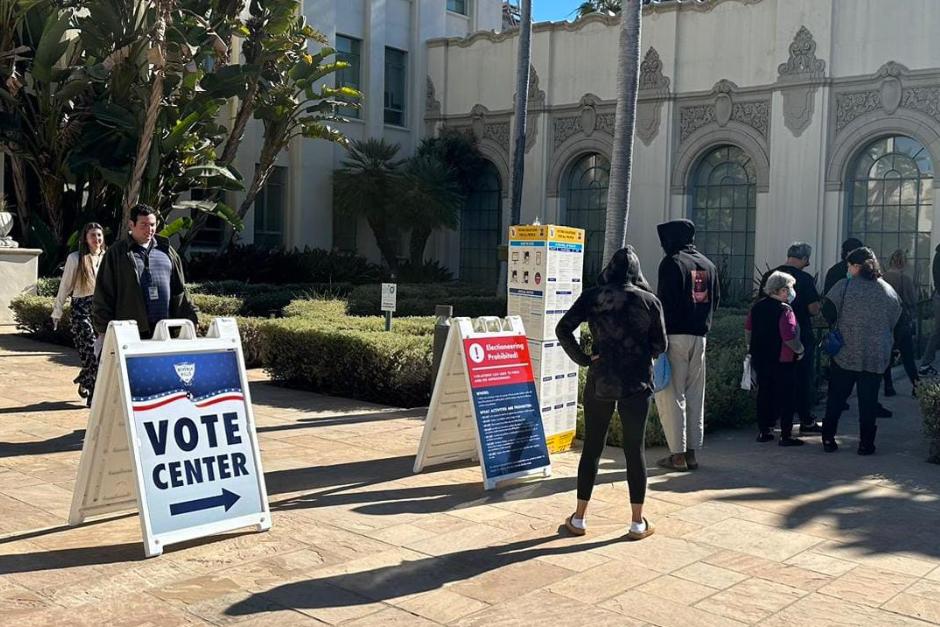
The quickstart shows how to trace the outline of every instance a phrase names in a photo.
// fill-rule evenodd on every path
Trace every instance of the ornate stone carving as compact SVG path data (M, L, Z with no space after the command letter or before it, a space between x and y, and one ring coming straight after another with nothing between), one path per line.
M836 131L840 131L857 118L867 113L881 109L881 100L879 91L875 90L841 94L836 95Z
M778 82L787 85L782 89L784 124L796 138L811 124L815 106L816 85L823 80L825 73L825 61L816 58L816 44L811 33L805 26L801 26L789 48L790 55L788 61L778 66Z
M565 143L570 138L579 134L589 137L596 132L602 132L612 136L614 132L615 112L599 112L602 102L595 94L586 94L579 102L580 109L577 114L554 118L552 124L553 151Z
M639 85L639 90L664 91L668 92L670 80L662 74L663 65L659 55L655 48L650 47L645 56L641 64L640 70Z
M529 153L534 146L538 136L538 127L542 108L545 106L546 96L545 91L539 88L539 78L536 70L534 66L530 65L529 80L527 99L527 110L531 112L526 126L525 153Z
M813 78L818 79L824 77L825 67L825 61L818 59L815 54L817 45L811 33L805 26L801 26L789 48L789 60L778 67L778 73L781 78L787 77L800 79Z
M860 117L873 112L880 111L887 115L894 115L900 108L918 112L940 123L940 86L932 85L923 85L923 79L907 76L910 72L905 66L892 61L882 66L873 78L873 82L880 80L875 88L859 91L837 93L835 97L835 131L838 133ZM915 84L910 86L905 86L906 82Z
M471 109L469 130L477 138L481 140L488 140L497 144L508 156L511 140L511 133L510 122L508 119L488 120L489 112L487 108L481 104L477 104Z
M732 121L751 127L766 139L769 134L769 122L770 102L766 100L743 99L741 95L736 93L738 89L734 83L726 80L721 80L714 87L712 93L713 101L709 103L689 105L680 107L679 114L680 142L687 139L698 130L713 123L720 127L724 127Z
M429 74L426 78L426 104L425 106L426 116L431 117L440 117L442 110L441 102L437 100L435 87Z
M901 99L901 105L905 108L920 112L940 122L940 87L925 87L923 88L909 88L904 90Z
M663 65L659 55L655 48L650 47L645 56L640 68L639 89L636 119L636 134L645 145L650 145L658 133L661 121L661 115L664 99L668 96L670 80L662 74Z
M482 135L482 139L492 140L507 152L510 150L510 124L507 120L502 122L494 122L485 124Z

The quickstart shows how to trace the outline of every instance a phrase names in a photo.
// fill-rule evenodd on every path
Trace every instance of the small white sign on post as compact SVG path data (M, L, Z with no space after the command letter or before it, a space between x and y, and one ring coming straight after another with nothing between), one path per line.
M384 312L396 312L397 296L397 284L393 283L381 283L381 310Z
M206 338L197 338L191 321L163 321L156 326L153 340L141 342L135 322L112 322L107 331L68 524L77 525L89 516L138 509L146 556L161 555L163 546L251 526L260 532L272 526L238 330L233 318L216 318ZM179 339L170 338L170 328L181 328Z

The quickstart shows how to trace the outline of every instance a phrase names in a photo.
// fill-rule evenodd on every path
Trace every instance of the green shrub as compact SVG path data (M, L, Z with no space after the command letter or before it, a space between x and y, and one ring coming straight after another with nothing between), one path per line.
M295 387L323 393L406 407L424 405L430 400L431 337L333 328L307 318L295 317L270 321L263 331L266 341L266 368L273 380Z
M53 330L53 325L51 317L55 298L47 296L21 295L16 297L11 301L10 308L13 312L17 329L26 333L38 340L50 342L67 346L73 346L70 328L70 310L68 302L63 311L63 316L59 323L58 330Z
M229 247L224 254L210 253L193 254L187 264L186 275L190 281L218 281L231 280L278 284L283 283L333 283L337 282L360 283L381 281L382 269L363 257L351 254L308 248L290 251L261 249L252 245Z
M403 316L426 316L433 315L436 305L453 305L455 316L477 317L482 316L506 316L506 298L494 296L494 289L458 284L399 284L397 292L396 315ZM381 311L381 285L375 284L359 286L353 289L348 296L348 313L353 316L368 315L378 315Z
M241 341L246 368L258 368L263 366L266 346L265 327L271 322L267 319L248 317L235 317ZM201 313L198 317L197 333L201 336L206 335L214 317Z
M199 311L209 316L224 316L229 317L238 315L242 309L243 301L239 298L231 296L221 296L206 294L201 294L193 293L191 296L193 302Z
M936 380L921 380L917 387L917 394L922 413L924 433L930 442L928 457L928 462L940 464L940 383Z
M272 284L257 284L238 281L217 281L189 285L190 292L227 296L241 297L243 303L239 313L244 316L257 316L261 317L280 316L284 307L294 300L299 299L334 298L344 298L354 288L350 283L307 283L278 285Z
M346 315L346 302L338 300L300 300L294 301L284 308L284 316L288 318L302 318L308 320L312 323L335 329L384 332L385 328L385 318L378 316L357 317ZM392 325L392 332L400 334L421 336L433 334L435 318L430 316L420 317L415 316L394 318Z
M44 296L54 297L57 295L61 279L60 277L50 277L48 278L39 278L37 282L37 295Z

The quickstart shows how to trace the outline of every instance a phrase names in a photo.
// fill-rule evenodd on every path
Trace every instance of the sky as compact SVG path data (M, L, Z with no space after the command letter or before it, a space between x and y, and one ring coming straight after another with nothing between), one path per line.
M558 21L572 18L574 10L581 4L581 0L533 0L533 17L536 22L549 21Z

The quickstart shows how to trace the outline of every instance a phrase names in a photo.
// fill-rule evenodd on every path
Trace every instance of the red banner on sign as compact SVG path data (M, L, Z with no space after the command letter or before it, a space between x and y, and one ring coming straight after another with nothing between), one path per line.
M464 340L464 349L471 387L477 388L533 382L530 357L527 340L523 334L518 336L485 338Z

